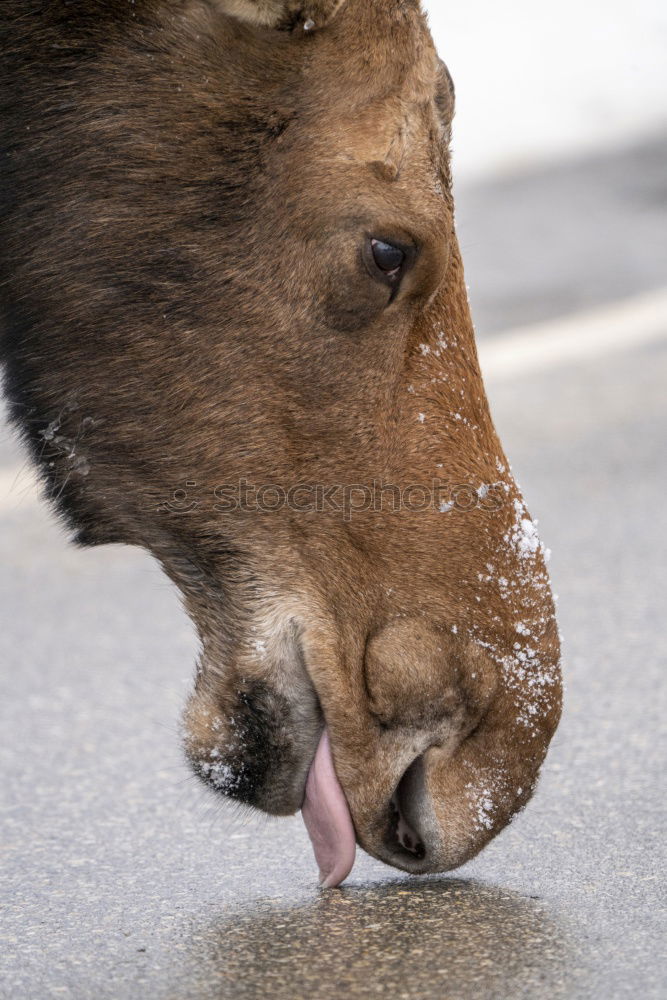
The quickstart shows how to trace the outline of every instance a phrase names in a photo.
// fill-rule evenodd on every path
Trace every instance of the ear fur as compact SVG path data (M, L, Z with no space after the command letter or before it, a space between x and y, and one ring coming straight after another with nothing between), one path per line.
M215 0L215 5L224 12L243 21L257 26L281 29L289 29L301 24L305 32L317 30L327 24L343 6L346 0Z

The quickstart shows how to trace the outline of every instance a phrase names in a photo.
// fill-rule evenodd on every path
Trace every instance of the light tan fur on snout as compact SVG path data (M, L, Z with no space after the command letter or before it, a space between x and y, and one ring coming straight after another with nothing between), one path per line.
M196 771L217 791L274 814L297 811L323 726L327 725L335 764L361 846L391 864L415 872L451 869L479 851L529 799L561 712L559 645L544 551L493 427L481 378L454 223L449 148L455 96L417 0L274 0L138 0L133 4L6 2L0 22L2 237L0 241L0 281L7 396L54 497L83 545L120 540L149 548L179 588L203 644L196 682L185 716L185 747ZM274 510L226 503L226 489L245 484L300 491ZM377 241L405 249L400 282L393 286L376 265ZM335 486L355 488L346 509L309 507L308 500Z

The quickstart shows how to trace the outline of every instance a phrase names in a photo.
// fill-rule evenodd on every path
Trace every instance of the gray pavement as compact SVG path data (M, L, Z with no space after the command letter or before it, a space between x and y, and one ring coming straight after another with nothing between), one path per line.
M522 324L528 324L596 306L663 285L667 277L667 133L661 133L635 145L472 186L461 183L457 189L457 220L476 325L482 336Z
M552 567L565 639L566 709L536 799L480 857L450 877L410 879L362 855L342 891L318 891L311 851L300 819L274 821L229 808L199 787L180 759L176 729L180 704L189 685L197 645L173 590L147 555L117 546L81 552L67 546L63 533L29 497L0 509L0 851L0 997L16 1000L279 998L363 998L376 995L429 1000L664 997L667 993L664 851L665 672L666 508L667 342L613 357L490 384L495 420L546 542L553 550ZM0 471L16 462L16 450L1 432ZM484 295L484 265L472 265L479 278Z

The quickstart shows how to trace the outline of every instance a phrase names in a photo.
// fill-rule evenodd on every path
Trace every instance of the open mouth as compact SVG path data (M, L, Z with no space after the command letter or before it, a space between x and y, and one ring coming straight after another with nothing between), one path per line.
M403 852L406 856L406 861L415 860L420 861L424 859L426 854L426 848L420 837L415 831L405 815L405 801L406 789L410 787L412 778L411 771L419 766L419 761L415 761L406 772L390 801L388 835L385 842L392 854Z
M327 718L296 641L288 661L290 686L269 679L232 677L229 686L199 683L185 712L185 749L195 773L216 793L274 816L287 816L301 810L319 870L321 887L337 887L349 876L354 865L357 844L377 860L411 874L423 874L443 863L440 830L426 779L434 735L428 727L415 731L399 728L376 738L385 742L367 747L364 766L345 743L345 734L329 729ZM371 780L367 780L364 768L369 768Z
M424 823L429 821L424 813L424 755L420 754L410 765L404 773L391 798L388 808L388 820L383 842L382 860L396 867L414 874L419 874L428 870L429 855L428 840L424 835Z
M350 873L355 862L356 834L349 806L334 767L328 730L325 728L307 777L302 813L320 871L320 884L325 888L337 887ZM416 789L421 781L422 761L420 756L406 771L390 800L384 842L385 860L408 871L413 870L426 858L426 848L409 816Z
M302 813L313 847L320 874L320 883L323 888L337 887L350 873L354 864L356 849L356 835L348 803L335 771L328 732L325 727L307 777Z

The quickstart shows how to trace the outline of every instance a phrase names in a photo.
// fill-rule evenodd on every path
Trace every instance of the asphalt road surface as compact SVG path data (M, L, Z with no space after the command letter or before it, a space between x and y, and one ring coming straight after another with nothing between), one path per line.
M176 729L180 705L190 682L197 643L171 586L144 553L120 547L77 552L35 500L25 478L12 479L19 454L3 432L0 473L13 484L0 499L0 775L0 996L14 1000L130 1000L202 1000L210 998L419 998L441 1000L536 998L655 998L667 996L664 862L665 734L667 473L665 466L667 338L637 348L629 329L627 351L489 382L494 417L545 542L553 549L552 569L565 641L566 709L537 794L528 809L480 857L449 877L407 878L360 854L352 876L341 891L319 891L308 838L299 818L276 821L235 811L201 790L181 760ZM510 311L521 309L519 290Z

